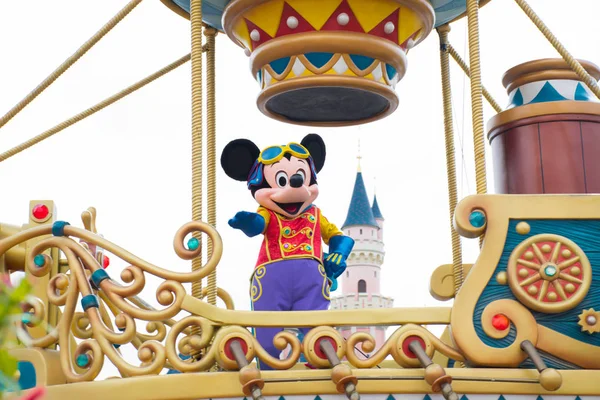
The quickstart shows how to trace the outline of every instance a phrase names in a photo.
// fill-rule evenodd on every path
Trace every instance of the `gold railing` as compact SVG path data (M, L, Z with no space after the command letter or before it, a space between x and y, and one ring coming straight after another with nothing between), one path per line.
M50 278L47 289L47 303L60 308L60 314L56 324L47 330L47 334L27 339L32 346L42 348L59 345L61 367L68 382L91 381L99 375L106 356L123 377L158 374L165 368L186 372L208 371L216 362L223 370L236 370L240 367L230 349L234 340L242 344L248 363L255 358L276 369L290 369L298 363L302 354L314 367L329 367L331 362L316 349L325 338L334 343L335 353L339 359L346 359L354 368L373 368L389 356L401 367L408 368L421 366L415 355L408 350L407 341L419 340L429 358L436 352L458 361L463 361L462 355L418 324L449 324L451 308L400 308L365 310L284 312L235 311L230 296L221 288L217 293L227 308L221 308L197 299L186 292L182 284L197 281L215 271L223 250L221 238L213 226L200 222L188 222L177 231L173 244L175 253L182 259L189 260L197 256L200 246L194 251L184 245L185 238L189 236L211 241L213 251L206 264L194 272L179 273L156 266L132 254L95 233L95 229L87 230L60 222L22 230L0 240L0 257L13 248L29 241L36 243L27 254L24 267L27 273L37 277L48 276L54 263L49 254L62 254L65 258L60 260L61 270ZM290 345L290 355L284 360L276 359L265 351L247 328L268 327L313 327L301 343L295 334L284 330L275 337L274 344L281 350ZM377 347L374 338L366 332L357 332L346 340L334 327L341 326L369 326L373 325L400 326L374 355L362 360L354 350L360 344L363 351L371 352ZM101 265L101 257L96 257L90 249L101 249L130 264L119 273L122 284L111 278ZM156 292L156 298L162 309L155 309L138 297L145 286L146 274L163 279ZM23 307L31 314L24 325L31 329L40 324L45 314L44 303L34 297ZM133 365L122 356L118 346L130 343L137 348L140 365ZM147 321L145 334L137 331L136 321ZM175 317L183 311L192 314L175 321ZM79 301L84 312L75 312ZM26 328L19 335L28 334ZM49 253L49 249L61 251Z

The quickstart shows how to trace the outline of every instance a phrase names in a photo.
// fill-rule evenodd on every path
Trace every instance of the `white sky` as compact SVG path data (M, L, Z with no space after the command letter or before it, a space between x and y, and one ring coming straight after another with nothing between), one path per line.
M359 127L339 128L310 128L284 124L264 117L255 106L259 87L249 72L247 56L223 34L217 37L217 163L223 147L232 139L247 137L261 147L300 139L309 132L320 133L328 146L328 158L319 178L321 195L316 202L330 220L341 226L345 219L356 174L357 139L361 137L362 170L371 200L376 176L378 200L387 225L384 232L387 254L383 267L382 294L394 297L396 307L441 305L428 294L429 276L437 266L451 262L438 40L435 31L408 55L408 72L396 88L401 100L398 110L386 119ZM191 268L190 262L179 260L171 248L175 230L191 219L190 63L103 111L0 164L0 222L19 225L27 221L28 202L32 199L52 199L58 204L58 218L82 227L80 213L91 205L98 209L98 229L107 239L158 266L184 272ZM0 152L5 151L96 103L188 53L190 44L189 23L156 0L144 2L46 91L0 131ZM0 114L4 114L125 5L125 0L82 1L68 0L17 2L0 0ZM494 0L481 10L480 21L483 83L503 107L508 99L501 82L502 73L515 65L534 59L559 56L512 0ZM237 309L249 309L249 280L262 238L249 239L226 223L239 210L254 211L257 206L243 183L228 179L218 163L218 229L224 241L224 255L218 268L218 285L232 294ZM528 0L531 5L574 56L600 63L600 45L595 25L600 14L600 1ZM469 82L451 60L460 198L475 192ZM466 60L466 19L454 24L449 39ZM463 240L464 263L475 262L478 247L476 240ZM157 280L149 280L143 296L154 305ZM112 255L109 273L116 278L125 264ZM493 192L492 159L487 145L488 187ZM485 103L486 123L495 111Z

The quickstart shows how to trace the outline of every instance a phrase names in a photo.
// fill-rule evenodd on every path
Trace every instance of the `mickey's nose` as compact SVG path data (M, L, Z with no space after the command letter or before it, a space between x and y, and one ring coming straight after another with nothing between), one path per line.
M291 176L290 181L290 186L294 188L298 188L302 186L304 182L304 179L302 175L298 174L295 174Z

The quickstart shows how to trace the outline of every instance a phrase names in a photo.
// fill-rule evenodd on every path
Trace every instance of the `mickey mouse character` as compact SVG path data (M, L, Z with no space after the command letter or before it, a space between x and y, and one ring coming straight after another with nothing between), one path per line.
M233 179L247 182L247 186L259 206L257 212L239 211L229 222L230 226L243 232L250 238L263 233L264 237L251 281L251 296L253 311L290 311L327 310L330 302L330 292L337 288L337 279L346 268L346 260L354 245L354 240L344 234L322 214L320 209L313 204L318 195L317 174L325 164L326 147L321 137L315 134L309 134L299 143L270 146L262 151L250 140L238 139L231 142L224 148L221 158L221 164L226 174ZM279 358L280 351L273 345L273 338L283 328L256 328L255 333L258 341L272 357ZM329 246L329 254L323 253L322 241ZM302 328L302 337L310 328Z

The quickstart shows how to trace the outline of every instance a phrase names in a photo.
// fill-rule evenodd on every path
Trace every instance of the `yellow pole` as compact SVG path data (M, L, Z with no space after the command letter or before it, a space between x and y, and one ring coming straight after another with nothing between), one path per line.
M217 30L211 27L206 27L204 33L207 38L207 201L208 223L216 227L216 163L215 159L216 149L216 110L215 87L215 38L217 34ZM208 277L208 288L207 299L210 304L216 305L217 291L217 277L215 269ZM212 256L212 243L209 242L207 247L208 257Z
M484 131L483 116L482 93L479 39L479 25L478 20L479 0L467 0L468 31L469 43L469 53L471 69L471 78L470 80L471 86L472 117L475 159L476 187L478 195L487 193Z
M591 76L587 72L582 66L568 51L560 42L557 38L537 15L525 0L515 0L520 7L547 39L564 59L570 67L600 100L600 87L597 81Z
M192 147L192 219L196 221L202 220L203 160L203 103L203 53L202 32L203 28L202 13L202 0L191 0L190 5L191 35L191 63L192 75L191 79L192 83ZM192 283L192 295L199 299L202 297L202 281L199 280ZM192 270L195 271L201 268L202 264L202 251L198 256L192 260ZM202 248L202 243L200 242L200 251Z
M3 116L0 120L0 128L6 124L58 78L78 60L101 39L113 28L129 14L142 0L132 0L87 41L72 55L66 60L31 92Z
M463 282L463 273L461 245L460 238L453 226L453 217L457 204L457 189L456 176L455 153L452 106L452 99L448 47L448 34L450 30L450 25L445 25L438 28L438 33L440 37L440 56L443 98L445 138L448 189L449 201L450 224L452 247L453 275L455 294L458 292Z
M112 96L89 108L46 131L19 145L5 152L0 154L0 162L1 162L46 139L76 123L90 116L132 93L180 66L190 60L190 55L188 54L163 68Z

